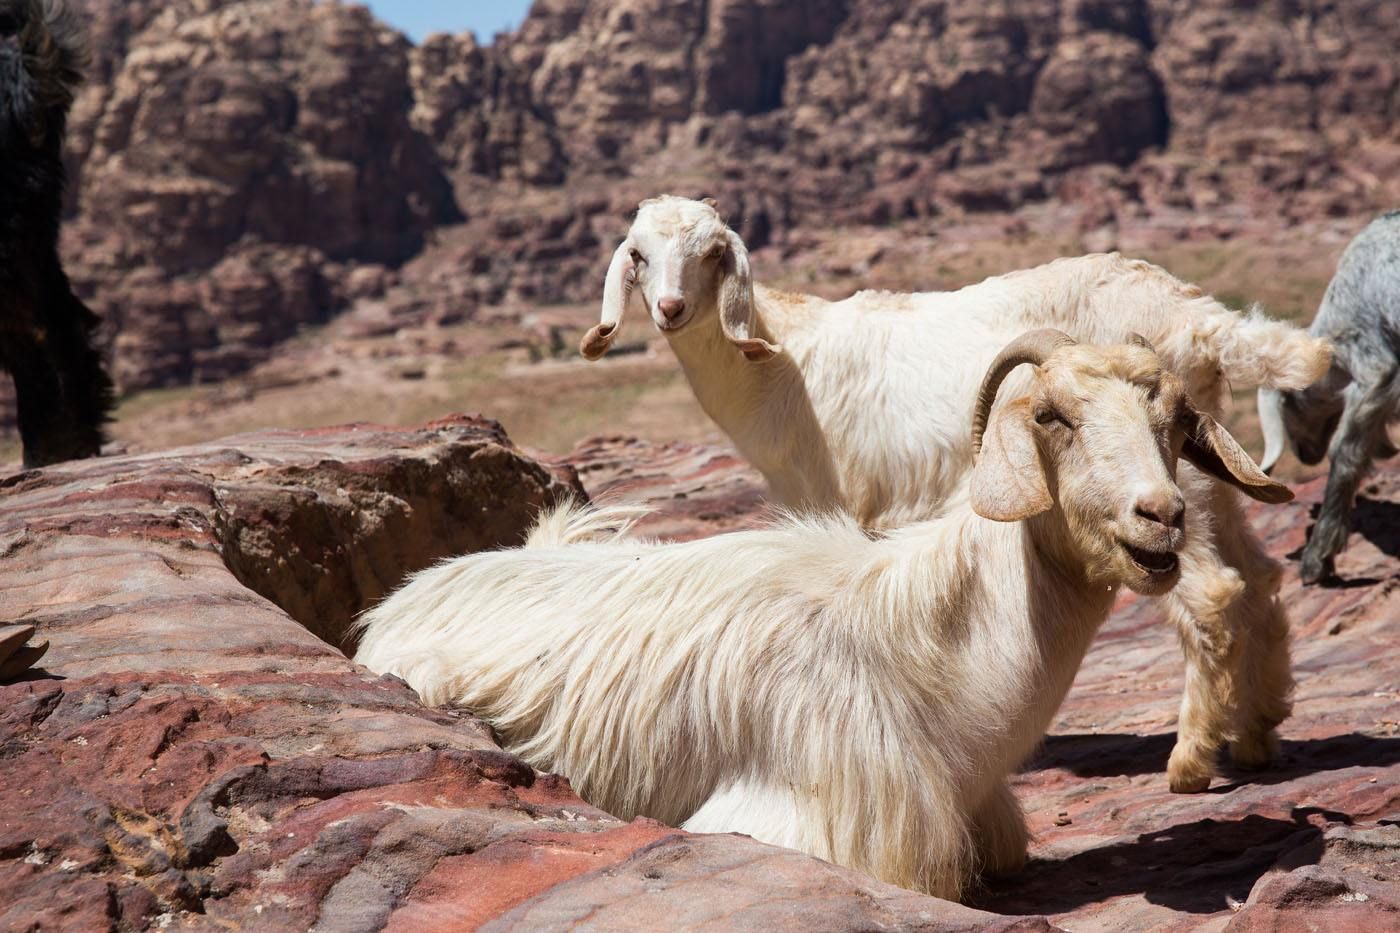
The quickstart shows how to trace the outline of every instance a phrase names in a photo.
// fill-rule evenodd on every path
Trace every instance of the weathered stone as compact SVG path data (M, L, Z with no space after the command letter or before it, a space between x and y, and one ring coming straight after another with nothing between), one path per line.
M15 679L33 667L42 659L48 648L48 642L27 644L35 633L33 625L10 625L0 624L0 684Z
M1400 672L1388 635L1400 598L1391 512L1400 505L1400 474L1383 472L1363 491L1357 532L1339 564L1346 588L1301 588L1291 568L1283 592L1293 618L1298 696L1277 767L1258 774L1232 774L1212 795L1170 795L1163 774L1179 690L1180 654L1154 603L1126 598L1094 646L1042 752L1014 782L1037 839L1025 872L989 883L971 899L984 913L898 891L812 860L731 836L694 837L643 819L624 825L578 800L560 778L537 774L494 746L488 729L463 712L424 709L399 680L367 676L263 596L291 605L308 625L336 636L355 607L444 551L517 541L533 507L573 491L572 466L593 494L658 506L643 531L679 539L765 520L755 474L726 450L609 438L587 441L555 469L525 459L489 423L458 418L418 431L360 428L257 434L179 451L71 464L0 480L0 615L34 625L54 648L27 679L0 688L0 892L0 925L143 925L166 913L188 927L227 922L336 927L565 929L585 918L613 929L711 923L744 928L1047 929L1045 917L1071 928L1303 927L1370 930L1394 924L1400 844ZM1290 507L1252 507L1251 518L1276 556L1297 549L1322 488L1313 482Z
M403 682L359 669L308 629L339 638L350 615L404 575L451 551L516 543L537 509L579 491L570 468L542 466L511 447L494 423L455 417L416 431L369 427L253 434L172 452L74 463L0 479L0 617L24 620L54 644L40 668L0 692L0 928L146 928L150 926L359 929L564 928L590 914L612 929L648 929L683 918L744 928L806 929L830 923L872 929L1011 929L994 915L902 891L812 859L735 836L695 837L645 819L625 824L581 802L560 777L539 774L494 744L489 729L465 713L424 708ZM744 483L737 475L712 487L702 474L737 465L718 451L670 451L669 462L701 465L690 487L700 497ZM1050 929L1038 918L1016 929ZM266 596L299 614L301 625Z
M94 82L77 106L71 136L77 214L65 233L72 277L116 333L114 368L124 389L219 378L261 361L270 346L341 307L328 259L399 263L418 251L429 228L458 215L429 140L410 126L409 44L360 7L260 0L127 5L88 0L96 33L105 44L94 66Z

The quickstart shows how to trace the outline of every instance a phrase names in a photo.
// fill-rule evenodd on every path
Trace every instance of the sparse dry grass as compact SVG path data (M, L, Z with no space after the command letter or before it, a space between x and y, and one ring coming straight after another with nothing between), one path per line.
M267 427L314 427L357 421L416 425L453 412L479 412L500 421L517 443L553 453L567 452L582 438L599 433L633 435L659 441L723 442L723 436L701 411L663 340L653 338L646 353L615 355L592 365L573 355L531 364L523 350L484 350L463 356L405 355L397 337L355 341L355 353L334 377L295 385L249 390L257 378L216 386L144 392L122 401L112 433L121 442L140 450L180 445ZM1085 251L1078 236L1015 235L965 238L911 235L896 229L838 233L783 261L773 249L755 258L760 280L779 286L809 290L836 297L864 287L906 290L950 289L1013 269ZM1346 239L1314 243L1281 238L1267 243L1231 241L1118 244L1120 251L1156 262L1237 308L1259 303L1269 314L1300 321L1311 318ZM1226 415L1230 427L1252 452L1261 449L1251 392L1240 392ZM544 309L567 320L569 345L597 313L590 305L569 309ZM298 353L339 352L330 332L302 334L292 347ZM492 325L462 325L454 333L477 346L506 334ZM639 338L648 325L638 318L629 333ZM1301 474L1290 459L1284 468Z
M478 412L501 422L516 443L551 453L567 453L583 437L601 433L637 435L657 440L722 441L722 435L702 412L664 345L655 354L624 356L593 364L574 359L529 364L518 351L499 351L461 361L427 360L420 363L363 364L331 380L245 393L229 385L145 392L122 402L112 429L113 439L134 450L172 447L268 427L307 428L354 422L417 425L454 412Z

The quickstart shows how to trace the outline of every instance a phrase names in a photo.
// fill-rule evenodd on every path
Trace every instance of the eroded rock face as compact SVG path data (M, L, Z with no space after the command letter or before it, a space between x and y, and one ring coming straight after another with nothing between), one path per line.
M1083 207L1085 230L1113 223L1117 211L1219 216L1222 231L1243 212L1291 220L1369 213L1400 199L1400 147L1392 130L1400 116L1399 22L1386 0L1325 3L1156 0L920 0L895 5L874 0L540 0L520 29L487 46L469 36L436 36L416 48L359 8L297 0L77 0L90 15L96 53L91 82L73 111L69 166L73 182L65 247L79 291L108 321L119 384L126 389L219 378L262 360L290 330L323 320L359 297L347 283L358 264L394 267L421 252L428 232L439 243L405 280L404 303L436 302L460 320L482 303L596 299L598 274L637 200L662 192L718 196L751 246L849 223L882 225L972 211L1010 212L1051 198ZM203 280L286 263L298 271L228 291Z
M93 0L91 8L100 49L92 84L76 108L72 137L76 215L65 232L71 275L115 329L114 368L124 389L221 378L264 358L270 346L341 308L339 261L398 263L418 252L429 229L458 215L430 141L410 125L409 43L359 7L260 0L112 6Z
M893 888L803 856L733 836L695 837L644 819L625 824L581 802L559 777L539 774L495 745L487 728L463 712L424 709L404 683L359 669L311 631L336 639L353 613L412 570L450 552L517 543L538 508L579 491L571 469L540 464L511 446L496 424L456 417L415 430L366 427L248 435L163 454L86 461L0 479L0 618L26 620L53 646L26 680L0 685L0 928L144 928L148 926L373 929L564 929L587 915L611 929L653 929L660 919L809 930L833 921L859 928L977 929L1000 918ZM1016 929L1051 929L1038 919Z
M526 75L493 46L482 47L470 33L453 37L445 34L433 35L411 52L411 76L414 92L413 124L435 142L441 160L456 176L494 181L515 180L533 184L557 184L566 178L567 166L557 127L535 111L531 101Z
M1358 207L1394 203L1395 191L1371 186L1376 170L1393 175L1394 137L1390 130L1400 113L1400 70L1392 53L1400 39L1400 23L1383 0L1353 0L1316 6L1281 0L1245 4L1219 0L1198 3L1179 0L1151 0L1150 5L1154 67L1165 87L1172 142L1171 152L1194 161L1177 185L1205 209L1229 201L1285 195L1278 207L1286 216L1301 217L1354 212Z

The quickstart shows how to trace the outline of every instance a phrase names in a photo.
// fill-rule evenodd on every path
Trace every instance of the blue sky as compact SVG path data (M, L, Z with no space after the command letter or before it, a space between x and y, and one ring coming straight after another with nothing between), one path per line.
M530 0L365 0L379 18L404 31L416 41L435 31L455 33L467 30L475 32L479 40L489 43L497 32L516 27L523 20L530 5Z

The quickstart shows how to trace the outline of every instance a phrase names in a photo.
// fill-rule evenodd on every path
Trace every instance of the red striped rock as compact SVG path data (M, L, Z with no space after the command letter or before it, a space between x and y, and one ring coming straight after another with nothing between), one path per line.
M515 543L537 507L576 491L573 468L591 493L659 505L644 531L673 538L702 535L761 522L764 508L755 475L727 450L611 439L588 440L563 465L547 467L515 450L491 422L453 418L416 431L363 427L250 435L174 452L91 461L0 479L0 620L32 623L53 647L33 674L0 690L0 928L206 926L525 930L574 928L975 929L1388 929L1400 920L1400 664L1394 648L1400 474L1383 473L1363 492L1357 532L1339 565L1347 587L1301 589L1292 563L1283 590L1293 615L1298 692L1279 767L1257 775L1226 771L1208 795L1170 795L1164 778L1182 672L1174 637L1151 602L1125 599L1094 646L1042 752L1015 782L1036 838L1026 872L984 886L966 908L902 891L812 859L735 836L693 836L645 819L624 823L581 802L562 778L536 773L495 745L488 729L464 712L425 709L401 682L369 676L306 627L338 639L352 613L409 570L448 552ZM1283 556L1301 545L1320 487L1311 483L1294 505L1250 512L1272 552Z
M361 929L562 929L590 919L601 928L639 930L679 924L797 929L1051 929L1044 920L1014 921L894 888L801 855L733 836L695 837L643 818L627 824L583 803L562 778L538 773L496 746L487 728L465 713L423 708L406 685L359 669L316 633L338 643L352 614L412 570L448 553L515 544L540 506L580 492L571 468L545 466L514 449L493 422L456 417L417 430L359 427L246 435L178 451L86 461L0 479L0 619L31 623L53 646L37 670L0 690L0 929L140 929L148 926ZM737 485L733 458L699 449L672 452L673 464L697 463L697 496ZM641 471L659 491L660 473Z

